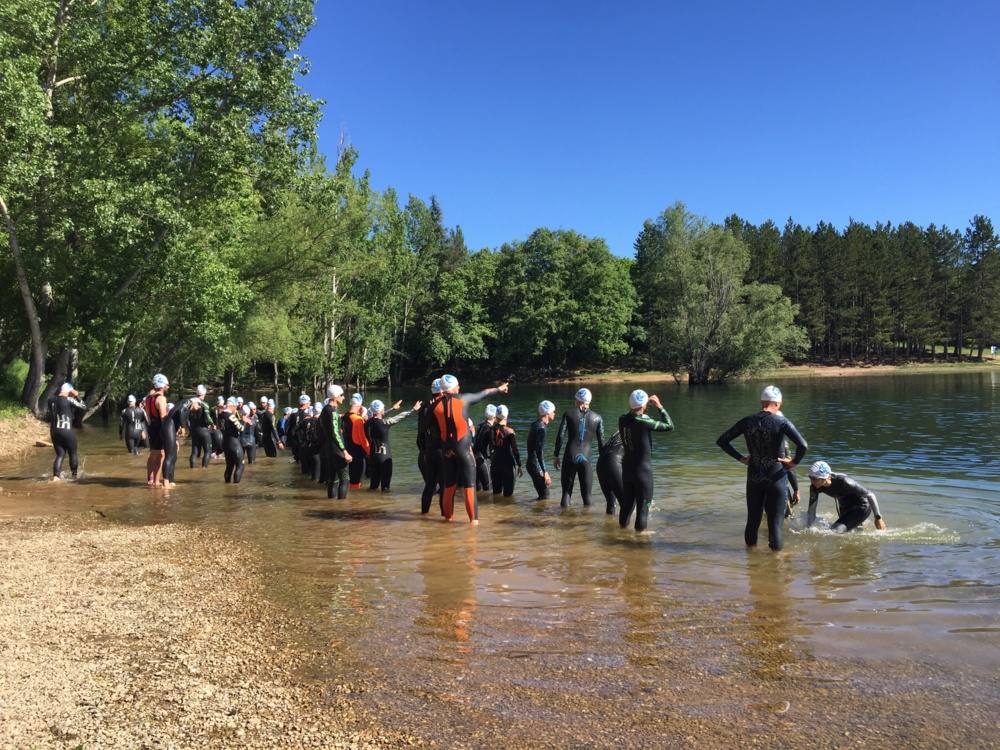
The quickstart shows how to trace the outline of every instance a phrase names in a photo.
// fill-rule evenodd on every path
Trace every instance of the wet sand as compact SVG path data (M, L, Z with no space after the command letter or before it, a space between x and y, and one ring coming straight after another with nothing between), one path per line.
M321 657L301 644L311 629L268 603L253 553L214 533L171 525L128 528L106 522L97 520L35 518L0 522L0 713L0 747L113 748L309 748L379 748L411 745L401 734L377 730L337 693L350 691L344 684L323 685L301 678L303 664L315 664Z

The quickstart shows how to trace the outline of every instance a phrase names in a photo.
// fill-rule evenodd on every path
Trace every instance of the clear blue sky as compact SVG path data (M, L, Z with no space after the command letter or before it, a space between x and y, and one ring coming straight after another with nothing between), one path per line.
M717 222L734 212L754 222L792 218L803 223L889 220L964 226L975 213L986 213L1000 225L1000 2L655 2L643 3L577 2L317 0L317 23L303 47L313 66L303 85L326 102L319 146L332 158L341 131L360 152L360 167L370 169L375 188L395 187L400 195L439 196L448 225L460 224L472 249L524 238L536 227L569 228L605 238L616 253L628 256L643 222L677 200Z

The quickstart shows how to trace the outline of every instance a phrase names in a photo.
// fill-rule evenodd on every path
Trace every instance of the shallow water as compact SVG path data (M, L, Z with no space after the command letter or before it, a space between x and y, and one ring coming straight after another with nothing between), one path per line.
M87 428L80 434L85 478L59 486L41 484L50 456L42 450L24 464L0 468L0 516L88 508L125 523L181 522L216 527L257 547L273 570L273 598L320 626L317 647L335 658L315 665L312 676L338 686L353 681L351 697L360 706L421 737L473 746L501 731L515 744L652 744L668 735L726 742L756 730L804 731L837 715L845 701L855 706L855 720L895 710L896 728L874 739L910 738L929 721L946 737L1000 738L992 713L1000 704L995 675L1000 663L1000 372L967 374L886 376L782 383L785 412L812 445L806 462L822 458L876 491L890 531L837 536L822 530L788 534L782 555L743 548L743 468L714 447L717 435L754 408L759 382L704 389L657 388L678 429L653 438L657 494L647 535L621 530L605 512L598 488L591 508L534 502L528 477L521 478L514 500L480 498L481 527L420 516L412 418L393 429L395 473L392 494L354 492L347 501L328 501L321 489L299 478L290 460L260 458L237 487L223 485L221 460L206 471L188 469L182 446L177 489L168 494L144 488L144 459L127 456L112 430ZM575 387L515 387L507 399L522 442L538 399L551 398L562 409L570 404ZM594 404L612 432L630 386L597 386ZM607 719L625 711L631 730ZM827 497L819 507L829 521L834 507ZM956 704L971 706L949 722Z

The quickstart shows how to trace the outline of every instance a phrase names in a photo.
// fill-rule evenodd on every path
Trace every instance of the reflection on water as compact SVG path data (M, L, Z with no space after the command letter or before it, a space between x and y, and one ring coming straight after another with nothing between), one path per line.
M80 436L87 474L80 483L53 486L43 482L50 456L41 451L22 465L0 467L0 515L91 510L125 523L186 523L210 526L254 544L275 573L269 596L324 626L330 652L370 678L370 687L356 699L396 723L446 743L481 732L502 732L524 744L542 744L538 730L581 745L610 744L620 739L620 724L600 720L603 715L626 716L653 736L672 737L680 720L724 716L735 728L749 709L779 716L806 674L821 680L827 664L858 660L873 667L866 680L891 696L902 665L919 663L949 676L960 663L965 694L988 706L997 699L1000 536L997 372L965 377L920 376L784 383L786 413L811 442L811 455L855 476L878 494L890 531L836 535L819 530L788 534L784 554L743 549L743 469L713 446L718 434L753 408L759 383L700 389L657 388L677 426L675 439L654 443L657 496L650 518L651 535L624 531L596 505L588 508L533 502L528 480L522 479L514 500L480 498L481 527L419 516L419 477L412 461L413 419L393 430L396 490L386 495L356 492L346 501L330 501L285 458L260 458L239 486L223 485L221 463L202 470L178 467L178 488L169 494L144 488L143 458L127 456L111 431L88 428ZM519 388L506 400L523 435L542 396L568 406L575 387ZM613 424L632 386L595 387L594 408ZM933 712L934 704L913 703L914 714Z

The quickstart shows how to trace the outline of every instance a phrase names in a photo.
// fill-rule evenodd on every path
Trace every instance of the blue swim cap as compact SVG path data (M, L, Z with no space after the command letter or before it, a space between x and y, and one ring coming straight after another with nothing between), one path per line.
M226 400L226 404L230 406L234 406L238 405L237 399L234 397L230 397Z
M644 391L640 389L636 389L629 395L629 402L630 408L635 409L645 406L648 401L648 394Z
M592 399L592 395L590 390L586 388L580 388L575 395L576 400L582 403L589 404Z
M497 407L492 404L488 404L485 409L485 414L486 418L492 418L496 417L497 411Z
M832 469L828 463L824 461L817 461L811 465L808 474L810 478L826 479L832 475Z
M363 404L364 399L361 393L354 393L351 397L351 402L355 404L359 404L359 405Z
M165 375L161 373L158 373L153 376L152 380L152 384L155 389L158 389L166 387L169 385L169 381Z
M284 407L283 412L284 415L286 416L292 413L293 409L290 407Z
M433 380L431 386L431 390L432 394L437 394L441 393L442 387L442 383L441 378L436 378L438 379Z
M542 400L538 405L538 414L542 416L555 411L555 405L551 401L547 400Z
M385 406L383 402L379 400L374 400L370 405L370 409L372 413L380 413L384 412Z
M454 375L446 374L441 379L441 386L443 391L447 392L456 389L459 385L459 381Z
M500 405L496 407L496 415L498 419L502 420L507 418L509 414L509 408L505 405Z

